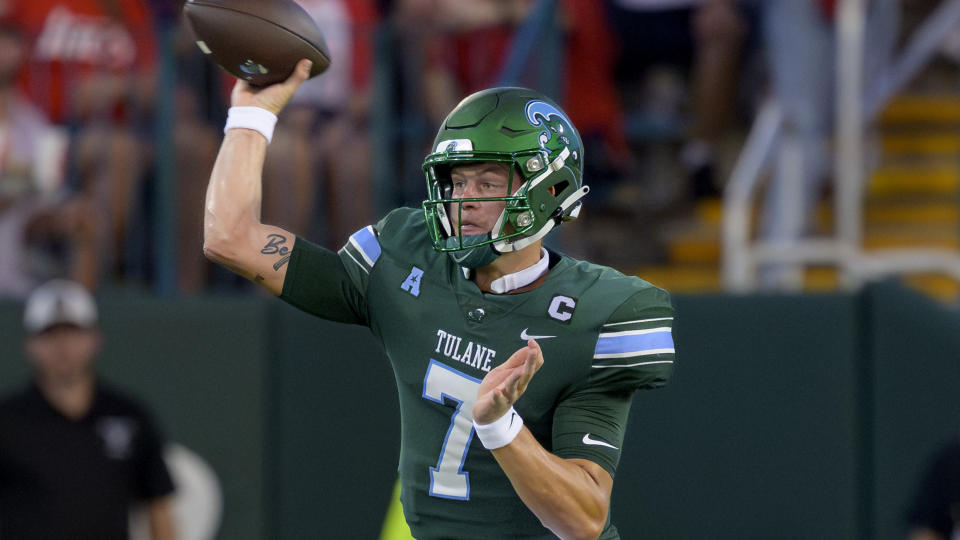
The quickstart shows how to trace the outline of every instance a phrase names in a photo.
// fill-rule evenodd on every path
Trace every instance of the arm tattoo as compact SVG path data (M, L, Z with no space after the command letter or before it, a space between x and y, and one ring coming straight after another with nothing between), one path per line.
M289 261L290 257L290 255L286 255L280 259L273 265L273 270L277 271Z
M280 259L273 265L273 269L277 271L288 262L291 256L290 249L286 246L287 238L279 234L272 234L268 235L268 241L261 250L261 253L267 255L280 255Z

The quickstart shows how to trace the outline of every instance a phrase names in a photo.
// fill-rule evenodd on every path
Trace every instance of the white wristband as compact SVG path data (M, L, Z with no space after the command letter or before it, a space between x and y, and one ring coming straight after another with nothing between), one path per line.
M512 406L505 414L490 424L481 425L474 421L473 425L478 437L485 448L491 450L503 447L512 442L521 430L523 426L523 420Z
M270 144L277 120L277 116L268 110L258 107L250 106L235 106L228 109L228 117L224 129L224 133L231 129L237 128L250 129L254 130L262 134Z

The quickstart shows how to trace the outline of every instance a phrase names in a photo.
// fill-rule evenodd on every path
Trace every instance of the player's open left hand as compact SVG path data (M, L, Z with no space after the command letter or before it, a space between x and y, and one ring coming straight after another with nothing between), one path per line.
M540 347L535 340L530 339L526 346L516 351L507 361L493 369L484 377L478 390L478 395L472 411L474 420L481 425L492 423L505 414L516 401L522 396L534 374L540 369L544 361Z
M309 78L312 63L308 60L302 59L298 63L292 74L284 81L265 87L256 87L239 78L232 91L231 100L231 106L253 106L262 108L276 114L288 103L302 83Z

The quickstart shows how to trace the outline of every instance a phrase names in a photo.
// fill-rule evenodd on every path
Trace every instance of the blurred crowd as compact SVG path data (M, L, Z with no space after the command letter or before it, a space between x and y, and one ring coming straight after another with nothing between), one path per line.
M836 6L832 0L777 1L723 0L297 0L324 31L334 63L328 72L305 85L281 118L265 167L263 219L334 248L389 207L419 204L424 192L420 163L442 117L463 96L483 87L511 84L537 88L559 99L586 141L586 179L592 188L590 206L639 212L668 213L689 202L719 196L725 174L724 145L748 126L759 98L778 88L798 101L799 126L808 132L825 129L819 112L830 100L816 95L802 96L788 78L798 71L762 69L765 57L790 66L790 55L804 53L811 67L821 65L830 48L797 47L802 19L828 33ZM183 0L0 0L0 297L22 298L35 284L54 277L70 278L90 287L153 287L162 268L173 269L175 292L184 294L245 286L201 257L202 199L220 138L233 80L205 59L180 14ZM676 165L666 169L649 167L651 153ZM176 248L166 253L157 247L169 239Z

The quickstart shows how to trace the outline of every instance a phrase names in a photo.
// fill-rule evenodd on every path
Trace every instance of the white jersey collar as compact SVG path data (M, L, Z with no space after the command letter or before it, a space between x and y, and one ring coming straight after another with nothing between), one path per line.
M532 283L542 276L548 270L549 262L549 256L547 250L541 247L541 257L536 263L528 267L517 272L501 276L490 283L490 288L493 293L502 294L524 287ZM470 274L470 270L466 268L462 268L465 277L469 278Z

